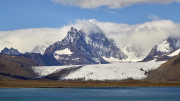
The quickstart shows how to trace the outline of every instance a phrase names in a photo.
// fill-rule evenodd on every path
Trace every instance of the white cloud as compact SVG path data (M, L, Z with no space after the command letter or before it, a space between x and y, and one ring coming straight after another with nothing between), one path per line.
M61 3L63 5L68 5L72 6L73 5L81 7L81 8L85 8L89 9L93 8L97 8L101 6L108 6L110 8L122 8L128 6L132 6L132 5L145 3L152 4L168 4L172 2L180 2L180 0L50 0L56 3Z
M142 48L142 51L143 49L145 53L143 54L148 54L149 51L157 44L163 40L169 37L171 37L180 38L180 24L175 23L169 20L155 20L150 22L146 22L141 24L132 25L124 24L120 24L108 22L101 22L94 20L90 20L90 22L86 20L79 20L79 22L77 22L76 26L79 24L82 26L77 28L82 29L89 29L90 31L94 31L98 32L99 31L105 33L108 38L110 38L114 39L117 45L121 48L126 44L133 44L138 46ZM87 24L92 26L85 26L83 25L88 25ZM93 24L88 24L88 23L92 23ZM87 28L88 27L90 28Z
M121 15L117 13L112 11L101 9L101 10L112 14L120 16L118 15Z
M71 27L74 27L79 30L81 29L82 30L86 33L90 33L91 31L98 32L103 32L109 38L113 38L120 49L123 45L128 44L132 44L136 45L140 47L144 50L146 55L149 52L153 46L157 44L161 41L169 37L171 37L180 38L180 24L175 23L169 20L156 20L139 24L132 25L107 22L100 22L94 19L91 20L77 20L75 24L71 24L60 28L39 28L23 29L11 31L0 31L0 49L1 51L4 47L8 47L8 48L12 47L17 49L22 52L28 52L32 50L36 45L41 45L47 43L45 42L53 43L59 41L60 41L64 38Z
M161 20L161 18L155 15L150 13L148 17L148 19L155 20Z
M41 45L45 43L52 43L60 40L63 39L66 34L65 34L70 28L70 26L64 26L66 27L58 28L39 28L23 29L11 31L0 31L0 50L1 50L6 47L8 47L8 48L12 47L19 50L21 52L29 52L37 45Z

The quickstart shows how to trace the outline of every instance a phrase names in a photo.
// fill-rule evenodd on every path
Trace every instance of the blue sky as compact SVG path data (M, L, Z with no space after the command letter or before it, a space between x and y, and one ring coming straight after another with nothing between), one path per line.
M0 0L0 50L4 49L5 47L10 48L12 47L24 53L27 52L31 52L35 46L39 45L43 45L48 46L58 41L61 41L67 34L71 27L81 30L88 34L88 33L92 32L101 33L103 32L107 38L114 40L117 46L121 49L126 45L134 46L134 45L145 51L144 52L145 56L150 52L153 47L167 38L170 37L180 38L180 0ZM89 19L95 19L90 22ZM180 40L179 45L180 47Z
M123 23L131 25L147 22L153 20L149 18L147 17L151 15L163 19L170 20L176 23L180 23L180 3L176 2L172 2L167 4L155 3L152 4L148 3L134 4L130 6L127 6L119 8L115 8L113 9L108 6L100 6L93 8L84 8L80 6L76 5L62 5L62 3L58 3L50 0L0 0L0 31L8 31L20 29L37 28L42 28L46 27L51 28L59 28L64 26L65 25L69 25L70 23L74 24L77 19L81 19L80 20L84 19L88 20L91 19L95 19L102 22L106 22ZM62 1L64 0L60 0L58 1ZM57 1L59 0L54 0Z

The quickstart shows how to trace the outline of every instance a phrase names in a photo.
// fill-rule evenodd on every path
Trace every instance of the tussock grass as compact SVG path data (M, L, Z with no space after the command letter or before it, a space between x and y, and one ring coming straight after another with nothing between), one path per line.
M173 82L169 83L161 82L154 82L138 81L134 80L122 81L49 81L33 80L16 80L12 81L0 81L0 88L56 88L73 87L180 87L180 82Z

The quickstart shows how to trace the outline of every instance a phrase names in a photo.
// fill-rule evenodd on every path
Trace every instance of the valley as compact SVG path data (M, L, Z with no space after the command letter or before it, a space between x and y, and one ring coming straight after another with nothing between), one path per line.
M140 47L135 45L127 45L122 48L117 47L115 43L112 39L108 39L103 33L98 33L92 32L87 34L80 30L78 30L72 27L65 37L62 41L58 41L51 45L37 46L30 52L22 53L16 49L12 48L5 48L1 51L0 58L0 66L1 70L0 72L1 86L6 85L11 87L10 83L2 83L5 82L14 82L16 87L22 87L22 84L16 83L19 79L25 87L76 87L89 87L96 86L100 87L111 86L151 86L161 86L176 85L176 83L180 82L179 76L179 48L180 48L177 44L179 39L169 37L169 38L163 40L155 46L151 48L153 49L146 55L144 55ZM27 85L24 80L31 81L35 83L33 84ZM113 85L112 82L116 82L117 84ZM45 82L45 85L44 85L40 83ZM72 84L73 80L75 85ZM66 84L70 86L65 86Z

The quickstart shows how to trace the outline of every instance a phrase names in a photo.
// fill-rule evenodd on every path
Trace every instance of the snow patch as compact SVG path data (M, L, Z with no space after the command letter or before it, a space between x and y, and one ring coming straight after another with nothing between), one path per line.
M120 60L117 58L112 57L108 58L104 56L102 58L107 61L110 62L119 62L123 60Z
M62 55L70 55L74 53L69 50L71 49L66 48L63 50L58 50L54 52L55 54Z
M180 49L179 49L174 52L166 56L168 56L172 57L178 55L180 53Z
M170 48L168 42L166 40L164 41L160 44L157 46L157 51L168 52L169 52Z
M75 59L71 59L77 61L80 59L78 58L73 58Z

